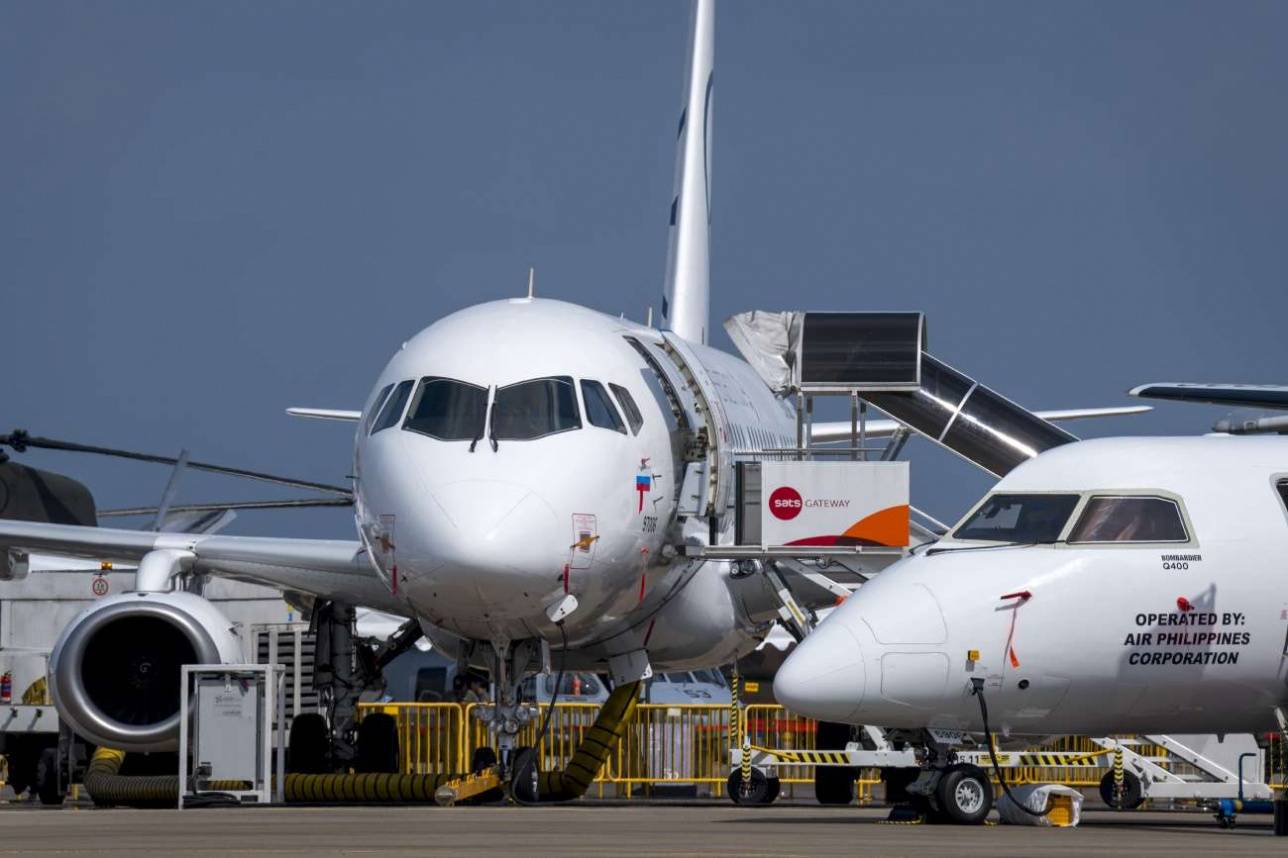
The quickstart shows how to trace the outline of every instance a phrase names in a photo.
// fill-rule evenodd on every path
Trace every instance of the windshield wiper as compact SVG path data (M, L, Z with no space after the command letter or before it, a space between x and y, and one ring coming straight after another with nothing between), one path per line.
M472 440L468 449L470 453L473 453L479 440L481 440L485 432L490 432L492 405L490 404L486 407L484 424L479 429L478 433ZM495 453L496 448L496 444L493 439L492 444Z

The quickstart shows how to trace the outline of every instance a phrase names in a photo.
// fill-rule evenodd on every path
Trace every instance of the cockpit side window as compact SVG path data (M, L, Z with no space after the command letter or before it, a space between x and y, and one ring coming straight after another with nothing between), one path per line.
M497 440L529 440L560 432L582 428L573 381L568 377L548 377L497 388L492 409L492 437Z
M374 434L397 424L402 416L406 404L415 380L407 380L399 383L390 395L382 408L371 432Z
M1079 494L995 494L988 497L969 518L953 532L953 539L991 541L1028 544L1051 544L1056 542L1080 499Z
M441 377L424 377L402 428L442 440L465 441L479 439L484 434L488 394L487 388Z
M1089 499L1068 538L1069 543L1186 542L1189 538L1178 502L1168 498L1145 496L1094 496Z
M612 430L624 434L626 433L625 426L606 390L600 382L582 379L581 383L582 393L588 422L593 426Z
M381 406L394 386L394 383L390 383L381 389L378 394L374 397L370 405L364 422L363 429L363 434L370 434L373 425L376 418L380 411Z
M638 435L639 431L643 424L643 416L628 390L622 386L610 382L608 386L617 399L627 420L633 434Z
M1276 481L1276 488L1283 503L1287 511L1288 509L1288 478L1282 478Z

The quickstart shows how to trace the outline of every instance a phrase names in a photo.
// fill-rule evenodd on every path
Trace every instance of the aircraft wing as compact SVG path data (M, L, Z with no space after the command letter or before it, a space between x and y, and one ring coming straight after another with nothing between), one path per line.
M197 572L273 586L401 615L406 614L406 607L389 592L373 570L363 546L357 541L251 537L222 535L168 533L8 520L0 520L0 548L53 554L104 561L137 563L147 552L162 548L191 551L196 557L194 568Z
M1121 406L1113 407L1053 410L1034 412L1039 418L1055 422L1102 417L1132 415L1152 410L1151 406ZM842 422L825 422L812 424L811 439L813 443L824 443L849 440L851 436L851 423L847 420ZM866 437L870 439L888 437L904 425L897 421L888 419L866 420Z
M1189 383L1148 383L1129 390L1130 395L1145 398L1207 403L1237 407L1244 407L1280 410L1288 410L1288 386L1273 385L1217 384Z

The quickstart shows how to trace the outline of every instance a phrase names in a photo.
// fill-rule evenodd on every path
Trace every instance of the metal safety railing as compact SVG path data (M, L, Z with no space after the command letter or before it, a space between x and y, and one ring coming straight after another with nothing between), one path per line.
M621 739L595 781L599 795L647 795L659 787L695 787L700 794L721 795L730 772L730 748L734 742L730 706L721 704L638 704ZM359 716L379 711L393 716L397 724L403 773L436 774L470 771L475 750L493 744L484 721L474 715L480 704L434 703L360 704ZM1079 766L1033 766L1007 769L1009 783L1061 783L1078 788L1095 788L1113 764L1113 755L1087 737L1063 737L1031 750L1085 755L1089 763ZM774 704L750 704L743 708L747 738L752 746L789 750L816 750L817 723ZM557 703L540 750L544 771L565 767L598 714L598 703ZM1267 782L1276 789L1288 786L1288 745L1275 733L1264 752ZM779 765L776 771L785 790L813 783L813 768L807 765ZM1132 750L1183 776L1185 763L1173 761L1165 749L1137 739ZM541 704L521 729L517 744L532 747L548 705ZM870 800L880 777L875 769L861 769L856 779L859 801Z
M467 771L469 760L465 746L465 707L455 703L398 703L394 704L359 704L359 717L378 712L394 717L397 727L402 774L449 774Z

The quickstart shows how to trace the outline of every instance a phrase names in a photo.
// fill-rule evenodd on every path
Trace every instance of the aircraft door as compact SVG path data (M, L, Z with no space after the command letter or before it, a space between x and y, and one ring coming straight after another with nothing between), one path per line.
M714 517L715 530L723 532L725 517L731 506L732 476L732 460L727 451L725 428L728 424L722 400L712 379L689 343L669 332L663 332L662 348L675 369L681 376L693 402L696 418L693 422L695 442L685 459L691 464L690 473L697 476L695 465L701 466L700 483L689 480L686 489L691 487L699 492L701 515Z

